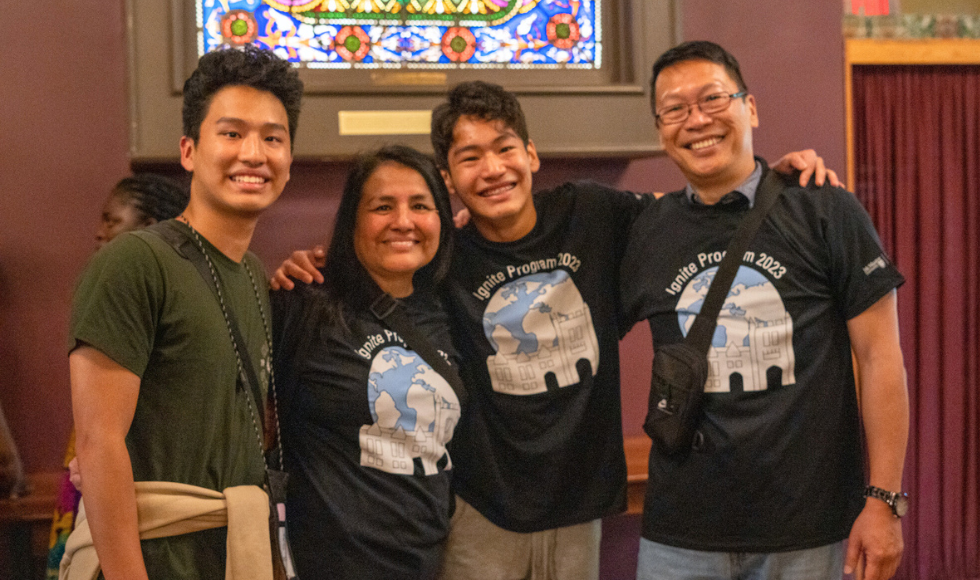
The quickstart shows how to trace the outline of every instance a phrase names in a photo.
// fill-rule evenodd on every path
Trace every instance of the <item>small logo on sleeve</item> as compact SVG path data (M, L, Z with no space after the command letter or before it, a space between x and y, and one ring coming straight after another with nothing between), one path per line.
M885 258L880 255L879 256L865 266L864 266L863 270L866 276L871 275L875 270L880 269L884 269L887 264Z

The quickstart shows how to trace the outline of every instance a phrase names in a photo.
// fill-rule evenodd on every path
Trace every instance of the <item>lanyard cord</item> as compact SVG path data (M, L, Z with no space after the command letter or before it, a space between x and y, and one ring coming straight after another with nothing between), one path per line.
M244 366L238 345L231 328L231 321L226 307L215 267L203 243L201 236L182 214L180 219L190 230L197 245L209 268L216 291L218 300L235 353L238 372L240 377L245 378ZM272 352L272 343L271 332L266 315L264 311L255 279L246 259L242 261L243 265L250 280L264 330L267 351L271 358ZM277 445L281 447L281 435L278 417L278 406L273 367L269 364L269 383L272 396L273 412L273 420L275 425ZM258 445L259 452L265 466L264 446L251 396L246 390L246 401ZM281 450L278 454L279 471L283 471L283 460Z

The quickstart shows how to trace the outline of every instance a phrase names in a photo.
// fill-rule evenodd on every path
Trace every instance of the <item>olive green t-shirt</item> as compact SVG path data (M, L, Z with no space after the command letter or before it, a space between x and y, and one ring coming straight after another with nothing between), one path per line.
M192 264L155 233L143 231L121 235L92 258L75 291L68 349L89 344L141 378L135 414L126 440L136 481L172 481L218 490L233 486L263 483L264 469L256 431L262 408L249 410L247 388L236 388L237 363L229 332L214 292ZM263 389L267 386L270 356L256 295L245 264L251 269L267 321L269 312L265 275L261 262L251 253L237 264L204 240L205 248L214 265L227 308L233 311ZM225 578L225 528L142 542L149 578ZM189 235L186 225L176 223Z

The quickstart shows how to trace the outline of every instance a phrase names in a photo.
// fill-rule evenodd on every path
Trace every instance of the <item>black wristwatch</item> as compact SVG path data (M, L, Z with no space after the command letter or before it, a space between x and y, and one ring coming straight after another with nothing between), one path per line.
M865 488L864 497L871 497L883 501L889 505L895 517L900 518L904 516L908 511L909 503L908 494L903 492L892 492L869 485Z

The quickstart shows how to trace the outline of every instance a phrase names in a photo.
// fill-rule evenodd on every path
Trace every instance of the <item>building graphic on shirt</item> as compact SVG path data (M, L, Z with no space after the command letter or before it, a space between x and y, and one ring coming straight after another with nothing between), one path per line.
M367 385L368 401L374 424L361 426L359 436L361 465L396 474L414 474L418 465L426 476L439 473L439 462L444 460L441 469L451 469L451 463L445 446L451 438L460 415L460 405L455 393L447 381L414 352L398 346L388 346L377 352L372 362Z
M493 391L518 395L528 395L545 392L550 387L559 388L581 383L580 372L589 372L594 376L599 364L598 343L589 308L566 270L541 272L519 278L502 285L489 300L483 316L484 333L496 352L486 359ZM580 361L588 361L589 371Z
M768 389L767 372L774 367L780 370L782 386L795 384L795 353L793 347L793 321L776 289L768 279L753 268L741 265L720 313L708 356L709 375L704 392L732 392L734 377L741 377L741 391L759 391ZM676 307L681 332L686 336L706 296L717 269L713 267L701 273L690 281L683 291Z

